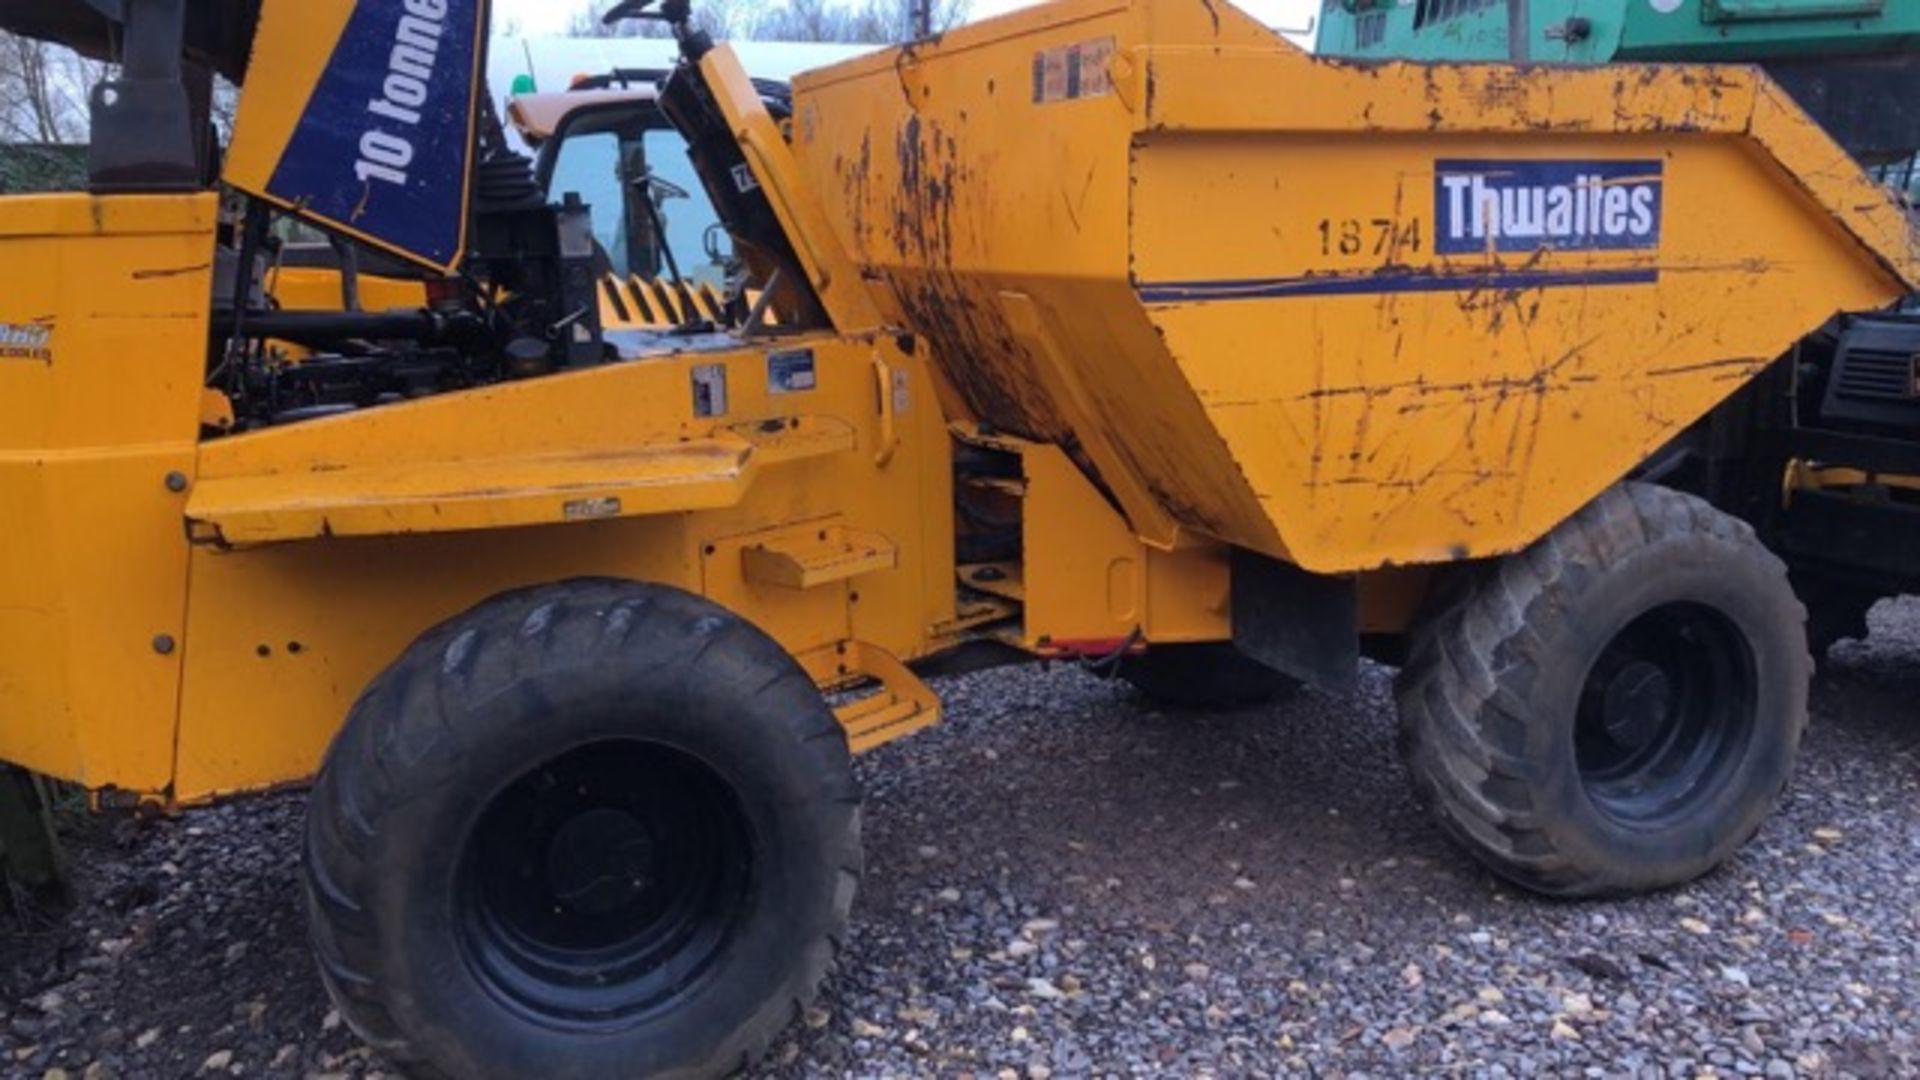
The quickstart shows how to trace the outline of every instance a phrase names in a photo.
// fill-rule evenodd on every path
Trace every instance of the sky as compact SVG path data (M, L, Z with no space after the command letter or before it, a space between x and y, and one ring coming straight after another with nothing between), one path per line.
M597 11L609 6L610 0L494 0L495 20L513 20L528 34L558 34L564 32L575 12L587 7ZM1268 24L1282 29L1303 32L1309 29L1320 5L1320 0L1237 0L1239 6ZM972 11L975 18L987 17L1029 5L1033 0L973 0Z

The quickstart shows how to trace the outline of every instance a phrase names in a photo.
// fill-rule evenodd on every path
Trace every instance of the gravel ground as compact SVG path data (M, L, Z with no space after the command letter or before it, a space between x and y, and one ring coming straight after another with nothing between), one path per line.
M1920 600L1881 607L1871 642L1842 645L1819 683L1800 778L1780 814L1726 870L1679 892L1617 904L1544 903L1501 885L1447 846L1411 800L1393 750L1388 671L1371 669L1356 700L1305 696L1279 708L1205 717L1157 712L1123 690L1069 670L997 672L950 682L948 724L865 759L869 873L842 968L820 1005L771 1053L766 1076L1323 1075L1920 1075L1920 710ZM379 1075L380 1065L332 1015L305 948L298 904L299 798L285 795L140 827L84 828L75 852L88 907L57 927L0 940L0 1072L18 1076Z

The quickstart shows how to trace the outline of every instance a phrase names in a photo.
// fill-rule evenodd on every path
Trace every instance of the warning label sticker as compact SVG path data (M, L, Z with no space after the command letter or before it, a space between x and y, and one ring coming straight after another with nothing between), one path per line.
M814 354L811 348L772 353L768 357L768 373L769 393L777 395L810 391L818 387Z
M1046 104L1111 95L1113 89L1109 67L1115 48L1115 38L1107 37L1041 51L1035 54L1033 65L1033 100L1035 104Z

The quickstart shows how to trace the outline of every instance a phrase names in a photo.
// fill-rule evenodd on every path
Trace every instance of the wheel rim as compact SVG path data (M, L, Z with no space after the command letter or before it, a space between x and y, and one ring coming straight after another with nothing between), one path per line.
M699 984L731 943L750 897L752 844L739 796L710 767L678 749L637 741L610 741L585 746L540 765L516 779L489 803L462 848L455 916L463 952L480 981L497 1000L537 1022L574 1029L619 1029L670 1004Z
M1608 642L1587 675L1578 707L1575 728L1575 750L1581 781L1590 801L1607 816L1632 826L1657 827L1683 817L1714 797L1727 773L1743 754L1757 722L1757 665L1746 635L1725 614L1699 603L1672 603L1641 614Z

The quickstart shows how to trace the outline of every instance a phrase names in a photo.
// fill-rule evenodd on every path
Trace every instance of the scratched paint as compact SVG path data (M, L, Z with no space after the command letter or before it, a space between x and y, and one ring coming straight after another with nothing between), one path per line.
M820 117L803 163L819 176L848 244L894 320L925 336L971 415L1009 431L1066 445L1127 510L1130 489L1187 528L1333 573L1508 553L1543 535L1758 373L1835 310L1869 308L1897 297L1916 274L1912 233L1903 216L1753 70L1670 67L1583 70L1321 62L1298 52L1227 5L1191 0L1064 0L995 27L956 30L938 44L855 62L797 84L796 103ZM1665 223L1656 243L1633 250L1490 242L1485 250L1436 250L1435 176L1444 161L1655 162ZM1033 102L1033 57L1112 35L1111 95ZM1006 316L1014 296L1038 312L1060 372Z

